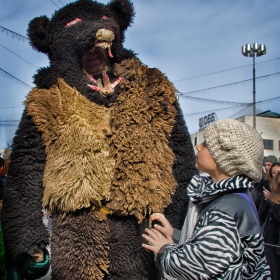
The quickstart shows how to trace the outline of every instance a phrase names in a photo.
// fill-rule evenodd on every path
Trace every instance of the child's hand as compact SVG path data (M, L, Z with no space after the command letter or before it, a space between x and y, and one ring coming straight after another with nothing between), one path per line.
M171 237L167 238L160 232L157 230L153 228L154 229L146 229L144 230L148 233L141 236L150 244L142 244L142 248L143 247L154 252L156 255L162 246L167 244L174 243L174 242Z
M160 232L167 238L169 238L169 236L172 240L172 235L174 230L170 223L165 217L163 214L157 213L153 213L150 218L152 221L156 221L160 222L161 225L157 224L154 225L154 228L158 230Z

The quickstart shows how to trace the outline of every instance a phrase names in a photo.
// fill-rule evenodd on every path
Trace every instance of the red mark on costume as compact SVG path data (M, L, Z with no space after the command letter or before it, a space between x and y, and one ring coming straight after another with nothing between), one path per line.
M104 15L103 17L102 15L102 19L108 19L108 17Z
M111 86L114 88L120 83L121 79L122 78L118 78Z
M89 75L90 80L94 82L95 83L97 83L95 79L94 79L92 75Z
M66 24L66 27L70 26L82 21L83 20L79 18L75 18L75 19L71 21Z
M111 48L109 46L108 50L108 54L110 58L113 58L113 56L111 52Z
M87 85L96 91L99 91L99 88L90 84L87 84Z

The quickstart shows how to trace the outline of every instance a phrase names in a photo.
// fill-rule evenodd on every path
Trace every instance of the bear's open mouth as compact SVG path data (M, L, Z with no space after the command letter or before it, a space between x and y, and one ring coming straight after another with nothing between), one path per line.
M98 47L104 49L108 48L106 49L108 49L108 54L111 59L113 56L111 52L111 48L112 42L100 41L96 40L95 47Z

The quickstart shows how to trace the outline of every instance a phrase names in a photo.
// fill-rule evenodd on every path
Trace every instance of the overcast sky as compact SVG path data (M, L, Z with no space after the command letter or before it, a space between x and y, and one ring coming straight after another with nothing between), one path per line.
M180 94L179 99L189 131L193 133L199 130L199 118L215 111L218 118L234 118L245 114L252 114L252 108L241 111L247 107L230 102L251 103L253 99L252 90L252 67L253 59L241 55L241 47L248 43L255 43L266 44L267 54L256 58L256 103L257 113L262 111L269 110L280 113L280 93L279 89L280 81L280 43L280 0L237 0L233 1L225 0L133 0L136 13L133 25L127 30L124 47L133 50L145 65L159 68L174 84ZM3 122L20 119L23 109L23 102L30 89L34 86L32 77L36 72L36 68L48 66L49 62L47 56L32 49L27 40L22 40L4 31L3 27L25 36L29 21L35 17L45 15L50 18L55 10L72 1L64 0L18 0L8 1L0 0L0 32L0 106L0 148L5 148L7 141L12 139L16 126L3 126ZM210 100L225 101L228 103L220 103ZM21 81L16 81L10 74Z

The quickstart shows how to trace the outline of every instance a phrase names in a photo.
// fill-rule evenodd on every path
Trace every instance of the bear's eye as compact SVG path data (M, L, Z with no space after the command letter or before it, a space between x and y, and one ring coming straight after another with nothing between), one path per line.
M108 17L104 15L103 17L102 15L102 19L108 19Z
M75 19L71 21L66 24L66 27L70 26L82 21L83 20L79 18L75 18Z

